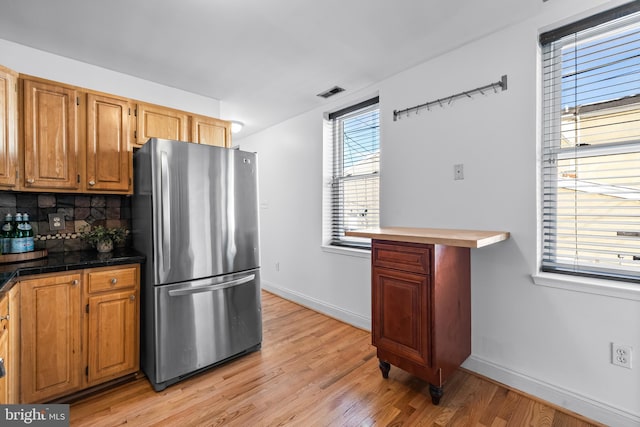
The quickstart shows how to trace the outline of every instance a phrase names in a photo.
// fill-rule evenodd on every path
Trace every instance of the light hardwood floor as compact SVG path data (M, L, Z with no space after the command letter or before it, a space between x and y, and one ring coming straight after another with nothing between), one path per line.
M513 426L586 426L597 425L460 369L445 386L445 393L439 406L432 405L426 383L392 366L388 381L382 378L368 333L263 291L263 326L264 336L262 349L156 393L144 378L84 399L71 405L71 426L220 426Z

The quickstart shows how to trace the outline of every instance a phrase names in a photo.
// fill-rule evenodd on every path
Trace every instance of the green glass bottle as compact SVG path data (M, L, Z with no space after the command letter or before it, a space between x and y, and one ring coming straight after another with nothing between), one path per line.
M11 239L13 232L13 217L9 212L5 216L4 221L0 235L1 251L4 254L9 254L11 251Z
M22 214L16 212L15 222L15 226L12 234L11 241L11 253L23 253L25 248L24 244L24 240L23 223Z

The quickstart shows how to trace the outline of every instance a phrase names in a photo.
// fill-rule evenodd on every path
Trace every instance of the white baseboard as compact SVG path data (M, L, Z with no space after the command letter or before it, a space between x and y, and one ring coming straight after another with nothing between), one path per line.
M262 288L272 293L326 315L352 325L358 328L371 331L371 318L363 316L358 314L310 297L306 295L280 287L270 282L262 280L261 284Z
M591 419L610 426L623 427L640 427L640 417L636 415L612 406L599 402L566 389L536 379L472 355L464 363L462 367L492 379L498 382L569 410Z

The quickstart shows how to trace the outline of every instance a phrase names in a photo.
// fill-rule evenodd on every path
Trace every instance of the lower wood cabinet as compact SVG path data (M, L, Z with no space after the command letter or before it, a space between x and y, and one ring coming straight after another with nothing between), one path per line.
M92 386L138 370L139 366L139 288L138 283L139 269L136 267L96 269L87 274L89 295L86 310L88 314L88 344L87 385Z
M448 378L471 353L470 253L468 248L454 247L442 245L422 244L372 240L372 342L376 348L383 377L388 377L390 366L394 365L428 382L433 403L438 404L443 392L443 386Z
M20 340L19 333L20 329L19 296L19 286L14 286L11 290L3 295L0 299L0 356L4 370L4 374L0 379L0 404L14 404L19 403L19 358Z
M139 315L139 265L127 265L34 276L20 281L21 329L21 403L43 402L69 394L133 372L138 371ZM93 281L108 282L103 286L92 285Z
M21 293L21 401L25 403L40 402L52 397L69 393L78 390L82 387L82 374L81 333L82 329L81 298L81 273L37 277L20 281Z
M9 296L6 295L0 299L0 363L4 374L0 378L0 404L6 404L10 402L9 397L9 379L7 373L8 367L7 365L10 360L9 354L10 346L9 334L10 330L9 325Z

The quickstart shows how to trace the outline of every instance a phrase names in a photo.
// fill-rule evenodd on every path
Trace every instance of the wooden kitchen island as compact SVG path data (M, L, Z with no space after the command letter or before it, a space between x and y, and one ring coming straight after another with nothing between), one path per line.
M471 352L470 249L491 245L509 238L509 232L395 227L380 228L345 232L347 236L371 238L372 342L376 349L383 378L387 378L392 364L428 382L433 404L439 404L447 378L464 362Z

